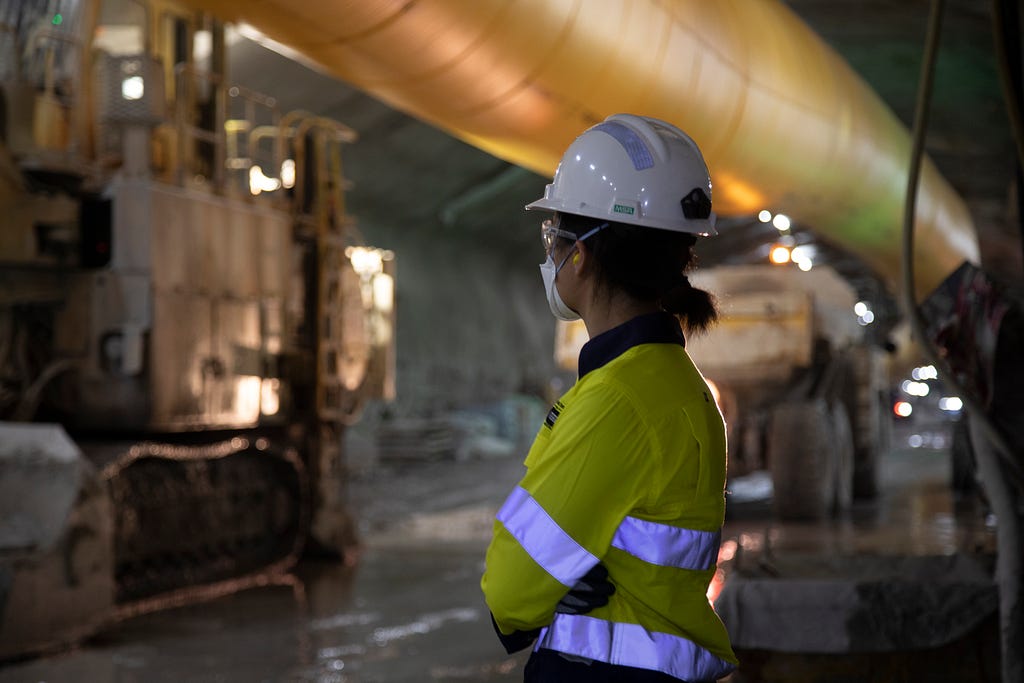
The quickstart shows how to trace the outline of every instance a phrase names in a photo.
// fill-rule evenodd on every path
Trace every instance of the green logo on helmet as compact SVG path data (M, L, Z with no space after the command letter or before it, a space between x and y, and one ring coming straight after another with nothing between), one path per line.
M627 205L615 204L613 206L613 212L618 213L630 215L635 215L635 208Z

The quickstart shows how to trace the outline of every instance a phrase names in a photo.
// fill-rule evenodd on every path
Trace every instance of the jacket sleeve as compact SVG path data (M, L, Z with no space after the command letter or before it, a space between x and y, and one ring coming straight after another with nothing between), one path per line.
M560 598L605 555L623 518L644 498L650 450L653 446L652 436L626 393L613 385L600 383L577 395L564 409L551 431L543 451L527 460L528 472L499 511L481 585L499 633L508 635L549 625Z
M492 625L502 645L508 654L511 654L522 650L530 646L538 637L540 632L539 628L528 631L514 631L509 634L502 633L495 620L492 613L491 618Z

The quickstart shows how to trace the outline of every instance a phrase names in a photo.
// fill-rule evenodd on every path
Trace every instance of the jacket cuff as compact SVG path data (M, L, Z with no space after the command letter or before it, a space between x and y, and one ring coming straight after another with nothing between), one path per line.
M510 654L517 652L531 646L538 636L541 629L535 629L528 631L515 631L511 634L506 635L501 632L492 614L491 619L494 630L507 653Z

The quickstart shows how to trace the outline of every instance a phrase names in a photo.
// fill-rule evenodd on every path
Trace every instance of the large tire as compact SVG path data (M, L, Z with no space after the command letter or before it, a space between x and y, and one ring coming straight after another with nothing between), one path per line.
M820 520L827 516L834 502L835 474L834 425L826 402L820 399L782 404L773 410L768 432L768 447L774 491L773 500L776 517L786 520Z
M854 491L854 443L849 416L845 407L842 403L838 403L833 407L831 412L835 458L834 481L834 492L832 504L832 512L837 515L842 515L848 512L852 506Z
M884 396L885 383L884 366L877 350L866 347L858 347L851 352L853 367L853 392L852 401L846 398L853 437L853 497L857 500L867 500L875 498L878 493L877 475L879 459L889 450L889 433L891 420Z
M873 449L858 456L855 452L854 471L854 500L873 500L877 498L880 490L879 475L880 461L889 454L892 447L892 440L893 420L890 401L887 392L879 391L875 398L875 405L876 409L874 413L876 441Z

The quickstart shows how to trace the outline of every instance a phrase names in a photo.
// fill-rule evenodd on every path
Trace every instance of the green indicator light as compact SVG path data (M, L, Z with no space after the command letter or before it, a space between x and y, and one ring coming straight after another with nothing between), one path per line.
M63 16L59 13L53 16L52 20L52 24L56 26L61 25L63 21Z

